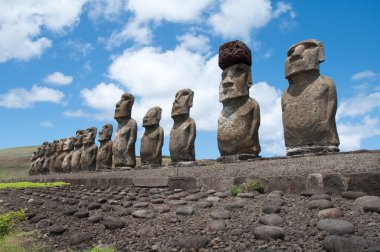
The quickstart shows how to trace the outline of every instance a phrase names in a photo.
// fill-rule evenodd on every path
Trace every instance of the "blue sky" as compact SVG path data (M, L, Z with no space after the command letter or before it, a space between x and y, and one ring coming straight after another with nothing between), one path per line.
M320 40L324 43L326 61L321 64L321 74L331 77L335 82L338 94L337 126L341 142L340 150L380 149L380 74L379 47L380 1L331 1L203 0L184 1L180 0L108 0L76 0L54 1L44 0L14 1L0 0L0 108L2 137L0 143L0 148L37 145L43 142L75 135L76 130L96 126L99 130L106 122L118 126L113 118L114 107L123 92L131 92L137 98L131 115L139 124L136 150L139 155L140 138L144 130L141 126L143 116L150 107L159 106L163 109L162 125L166 136L162 154L168 155L168 136L173 122L169 115L176 91L183 88L190 88L195 91L194 102L191 115L197 123L196 158L215 158L219 155L216 138L217 120L222 107L218 100L218 89L221 71L216 63L219 45L227 41L238 39L244 41L252 50L252 73L254 84L250 91L261 107L261 126L259 130L263 156L285 155L281 117L280 97L288 84L284 76L284 64L287 50L293 43L312 38Z

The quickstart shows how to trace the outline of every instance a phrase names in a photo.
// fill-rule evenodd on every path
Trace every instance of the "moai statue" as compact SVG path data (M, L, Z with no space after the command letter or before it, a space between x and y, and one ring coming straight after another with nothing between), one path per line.
M115 134L112 150L114 159L115 168L120 169L131 167L136 167L135 144L137 136L137 124L135 120L131 116L131 112L134 101L134 95L127 93L122 95L120 101L116 105L114 117L118 123L118 127Z
M97 133L97 128L95 127L91 127L87 129L86 130L83 137L83 149L81 155L80 163L81 167L81 170L94 171L96 168L96 160L98 148L96 144L95 145L95 140Z
M55 171L55 162L57 155L56 151L58 143L58 140L54 140L53 142L48 144L45 151L45 160L43 166L43 173L54 173Z
M33 152L33 156L31 158L31 163L29 171L29 175L33 175L37 174L36 165L38 157L38 154L41 148L41 146L39 146L36 151Z
M111 140L112 135L113 131L113 127L112 124L105 124L102 129L99 133L98 140L100 143L99 149L97 155L96 162L97 170L107 169L111 169L112 167L112 149L113 143Z
M71 171L79 171L81 170L81 166L80 163L83 146L83 140L84 130L77 130L76 132L76 136L74 139L74 149L72 152L71 163L70 168L71 166Z
M218 160L222 162L236 161L240 160L251 159L257 157L261 150L258 132L260 124L260 108L258 102L249 96L249 89L252 85L251 66L251 51L242 41L231 41L220 46L219 51L219 67L223 70L222 75L222 80L219 87L219 101L223 104L223 108L218 120L218 129L217 136L218 146L221 156Z
M143 119L143 126L145 129L144 135L142 136L141 141L140 155L141 161L143 167L154 167L161 166L162 162L162 148L164 140L164 132L163 128L158 125L161 119L162 109L159 107L153 107L148 110Z
M285 140L285 145L287 149L287 155L291 155L309 153L316 153L339 152L339 139L336 127L335 117L337 108L337 95L334 83L329 77L321 76L319 67L320 63L324 61L324 47L322 42L313 39L299 42L289 48L287 55L285 67L285 76L289 83L288 87L282 95L282 116Z
M71 161L73 153L74 145L74 141L75 141L74 137L68 137L64 143L63 148L64 153L65 155L62 164L61 168L62 172L67 173L71 172Z
M63 147L65 143L66 139L67 138L62 138L64 139L60 139L57 145L57 151L56 149L57 155L55 162L55 169L54 167L55 172L61 172L62 170L62 164L63 160L66 155L64 151L63 152Z
M170 134L170 138L169 147L170 151L171 159L173 163L184 162L191 162L195 161L195 151L194 144L196 136L196 125L193 119L189 117L190 109L193 104L193 100L194 92L190 89L182 89L177 92L173 103L171 115L174 121L174 124L171 130Z
M38 158L37 158L35 166L36 174L41 174L49 172L47 171L44 172L43 167L43 165L45 161L45 154L48 144L48 142L43 142L43 143L40 147L38 154Z

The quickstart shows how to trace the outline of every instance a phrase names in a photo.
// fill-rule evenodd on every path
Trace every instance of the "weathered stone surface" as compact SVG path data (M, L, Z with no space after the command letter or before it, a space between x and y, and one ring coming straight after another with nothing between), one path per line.
M80 163L81 167L81 170L95 170L96 168L96 160L98 148L96 144L95 145L95 140L97 132L97 130L95 127L91 127L87 129L86 130L83 137L83 149L81 155Z
M329 201L331 200L331 196L327 194L315 194L311 196L310 199L311 201L315 200L326 199L324 200L329 200Z
M222 219L222 220L226 219L230 219L231 217L231 213L227 210L221 209L217 209L219 210L216 210L210 213L210 217L213 219Z
M323 193L324 191L324 187L322 174L318 173L314 174L309 174L306 179L306 190L307 192L318 193Z
M103 225L104 225L106 229L113 230L120 229L124 227L125 227L126 223L124 220L120 219L115 219L113 220L107 220L103 221Z
M185 190L189 190L194 189L197 187L196 183L196 179L195 177L185 176L176 176L174 177L170 177L168 180L167 185L170 191L171 190L180 189Z
M92 215L94 216L90 216L88 219L89 221L93 223L98 223L100 222L105 218L101 215Z
M205 226L206 226L206 230L210 232L217 231L221 231L226 229L226 226L224 221L222 220L211 220L207 222Z
M146 178L141 177L139 178L133 178L133 185L136 187L164 187L168 186L168 177L144 177Z
M187 215L185 216L193 215L194 211L194 208L191 206L183 206L176 209L176 214L181 215Z
M206 201L200 201L196 203L196 206L200 208L209 208L213 206L214 205L210 202Z
M368 195L364 192L354 191L345 191L347 192L343 192L342 195L343 198L352 199L356 199L360 197Z
M92 240L94 236L92 233L88 232L74 232L69 238L69 243L71 246L75 245Z
M324 48L322 42L315 40L305 40L294 45L289 48L285 66L285 76L289 82L289 86L282 96L282 114L287 155L291 155L312 152L325 152L338 151L339 141L338 134L336 128L335 117L337 106L337 98L336 89L334 83L330 78L320 75L319 64L324 61Z
M112 155L113 157L112 150L113 143L111 140L112 135L113 131L113 127L112 124L105 124L102 129L103 130L99 131L99 135L98 140L100 143L99 149L96 158L96 169L111 169L112 167Z
M195 151L194 144L196 136L196 125L193 119L189 117L190 109L193 104L193 100L194 92L190 89L182 89L177 92L173 104L171 116L174 120L174 124L171 130L170 135L170 139L169 148L172 162L191 161L195 161Z
M243 43L239 41L233 41L221 45L219 53L219 61L227 64L222 64L223 68L222 79L219 89L219 100L223 105L223 109L218 120L218 146L221 156L239 155L243 154L258 155L261 150L258 134L258 129L260 125L260 110L259 105L255 99L249 97L249 89L252 85L251 68L246 59L251 57L249 48ZM226 52L237 51L231 54ZM239 48L234 47L239 43Z
M101 204L100 204L96 202L93 202L91 203L87 206L88 210L93 210L101 208Z
M155 216L154 212L150 210L145 210L145 209L143 210L139 210L132 212L132 216L137 218L150 219L155 217Z
M357 174L348 175L348 186L347 190L352 191L362 191L368 194L369 195L375 195L380 196L380 172L376 171L378 172L357 173Z
M329 208L333 208L334 207L331 201L324 199L320 199L318 200L314 200L310 202L309 201L308 208L311 209L317 209L321 210Z
M64 142L63 148L64 154L65 155L62 162L61 167L61 171L65 173L71 172L71 166L72 152L74 148L74 137L68 137Z
M282 226L283 220L282 222L282 218L279 215L275 214L267 214L262 216L261 216L258 221L260 224L274 226Z
M355 229L353 224L352 223L347 221L334 219L326 218L327 219L322 219L317 223L317 227L319 230L324 231L330 234L335 235L343 235L350 234L354 233Z
M341 173L336 173L329 171L322 171L321 173L322 175L324 187L324 191L330 194L340 194L345 191L347 190L347 179L340 174Z
M154 210L159 213L166 213L170 211L170 208L168 206L164 205L156 207L155 206Z
M58 225L56 225L49 228L49 235L58 235L62 234L68 230L68 228L64 226Z
M266 226L260 226L255 228L254 231L254 235L256 239L264 240L277 239L283 239L284 237L284 231L282 228L275 226L268 226L264 225Z
M252 192L248 193L238 193L237 197L244 198L249 198L253 199L254 197L258 195L258 193L256 192Z
M77 130L76 132L76 136L74 139L74 149L72 152L71 162L70 167L72 171L80 171L81 169L80 161L81 159L82 150L83 144L83 140L84 130Z
M164 132L163 128L159 126L159 121L160 123L162 110L160 107L153 107L148 110L143 119L143 126L145 130L144 134L141 139L141 144L140 153L141 161L142 165L154 165L161 166L162 160L162 149L164 138Z
M220 200L220 198L218 197L210 196L206 198L206 201L213 202L219 202Z
M192 236L184 238L183 238L177 241L177 246L181 248L190 249L199 249L205 247L209 241L209 239L205 237L201 236Z
M363 210L367 212L373 212L380 213L380 203L376 203L378 204L371 205L367 205L363 207Z
M82 218L86 218L89 217L89 212L83 211L77 211L79 212L75 212L74 215L76 217L80 219Z
M380 197L376 196L363 196L358 198L354 201L355 206L356 205L362 207L375 206L380 204Z
M270 204L266 205L263 205L262 210L263 213L268 214L275 213L279 213L281 210L282 209L281 206L273 205L269 205Z
M246 203L246 200L241 198L236 198L238 199L235 199L230 203L225 204L224 208L228 210L235 209L245 208L244 207Z
M337 208L327 208L329 209L325 209L318 212L318 217L322 219L323 218L339 218L343 216L343 211Z
M112 150L114 157L115 168L136 167L135 144L137 136L137 124L135 120L131 116L132 107L134 102L134 96L128 93L124 93L121 97L120 101L116 105L114 117L118 123L118 127L115 133L113 145Z

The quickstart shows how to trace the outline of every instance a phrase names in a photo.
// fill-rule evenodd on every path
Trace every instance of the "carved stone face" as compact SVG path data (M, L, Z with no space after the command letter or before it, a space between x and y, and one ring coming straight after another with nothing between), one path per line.
M220 84L219 91L219 101L223 103L225 101L232 99L249 95L249 88L252 86L251 71L250 67L248 65L241 63L243 64L237 64L230 66L223 70L222 75L222 80Z
M176 94L175 100L174 100L172 108L171 117L175 117L176 116L185 114L189 114L191 108L193 103L193 97L194 93L192 90L188 89L182 89L184 90L179 90Z
M72 150L74 147L74 138L72 137L68 137L65 141L63 147L63 151L65 151Z
M102 129L99 133L98 141L106 140L110 140L112 136L113 131L113 127L112 124L105 124Z
M57 152L62 152L63 150L64 144L66 140L67 139L60 139L57 145Z
M45 154L48 155L50 155L54 153L55 152L55 148L54 143L49 143L46 148L45 150Z
M143 127L155 125L158 125L160 121L161 117L162 109L158 107L153 107L152 109L151 107L145 115L143 119Z
M74 139L74 146L82 146L83 142L83 138L84 132L83 130L78 130L76 133L76 137Z
M115 119L122 118L131 118L131 112L134 101L134 96L130 94L126 93L128 94L123 94L119 102L116 103L116 105L114 117Z
M324 50L323 45L321 42L314 40L307 40L298 43L292 46L288 51L285 67L285 77L287 78L294 74L310 70L319 70L319 64L324 61Z
M93 127L86 129L86 130L83 137L83 144L95 143L93 142L95 142L96 132L97 134L97 129L94 127Z

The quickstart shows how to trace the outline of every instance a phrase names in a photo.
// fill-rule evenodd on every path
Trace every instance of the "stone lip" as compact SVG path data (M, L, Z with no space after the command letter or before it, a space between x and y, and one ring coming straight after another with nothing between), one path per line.
M105 172L83 172L63 174L36 175L12 181L21 181L25 180L45 182L50 181L66 181L78 185L85 185L95 187L103 187L118 186L131 187L135 186L142 187L148 187L151 179L156 179L155 185L159 187L167 187L170 182L174 187L185 186L200 187L222 191L227 190L234 184L238 184L247 178L258 179L264 186L265 191L280 190L286 193L299 193L306 190L306 178L311 174L320 174L321 180L312 185L308 189L312 190L314 185L317 190L324 178L327 187L333 192L335 186L339 192L348 191L361 191L371 195L380 195L380 172L378 168L379 163L380 151L363 151L343 152L318 156L300 156L265 158L257 158L252 161L242 161L234 163L218 163L211 161L205 164L188 167L170 167L166 166L153 169L114 170ZM176 177L186 178L174 183ZM139 183L136 182L145 180L145 182Z

